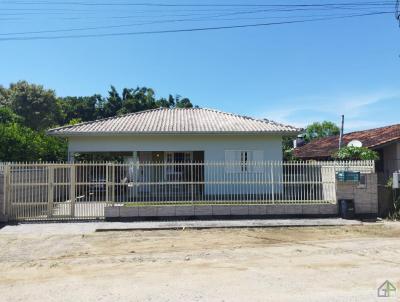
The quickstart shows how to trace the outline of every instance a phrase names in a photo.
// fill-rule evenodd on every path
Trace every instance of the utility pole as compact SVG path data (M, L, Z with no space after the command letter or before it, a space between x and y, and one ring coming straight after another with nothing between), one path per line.
M339 151L342 147L343 140L344 124L344 115L341 115L341 126L340 130L339 143Z

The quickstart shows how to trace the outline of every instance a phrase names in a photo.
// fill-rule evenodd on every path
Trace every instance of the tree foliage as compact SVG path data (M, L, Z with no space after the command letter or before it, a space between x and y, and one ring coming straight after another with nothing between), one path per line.
M324 121L322 122L315 122L307 126L305 130L304 136L305 142L309 142L313 140L331 136L339 135L340 131L339 127L335 124L332 122L328 121Z
M121 95L112 85L106 97L96 94L89 96L77 96L57 97L55 90L45 89L42 85L31 84L25 81L10 84L8 88L0 86L0 161L32 161L37 160L50 161L65 160L67 153L67 142L63 139L50 137L45 134L46 130L52 127L66 125L71 125L81 122L89 121L123 114L162 107L167 108L189 108L193 106L189 99L170 95L166 98L157 98L153 89L145 87L123 88Z
M0 107L0 124L1 124L20 123L22 120L22 118L16 114L11 110L11 108L3 106L4 107Z
M16 114L22 117L24 125L36 130L43 130L56 124L60 119L61 115L61 111L54 91L45 89L40 85L30 84L25 81L21 81L14 84L11 84L8 90L8 101L11 107Z
M66 141L62 139L48 136L42 132L38 132L17 123L11 123L7 124L0 124L0 161L52 161L61 160L66 158L66 149L67 151Z
M364 147L347 146L342 148L338 151L335 153L334 158L341 160L379 160L379 155L377 152Z

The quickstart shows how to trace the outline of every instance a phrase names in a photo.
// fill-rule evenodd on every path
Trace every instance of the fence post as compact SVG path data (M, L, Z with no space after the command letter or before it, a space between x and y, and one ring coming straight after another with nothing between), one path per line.
M3 182L4 180L3 186L4 184L3 191L3 212L5 216L5 220L9 220L8 219L10 216L10 211L11 207L10 202L11 204L10 191L10 165L8 164L7 163L4 167L4 176Z
M105 165L106 173L105 177L106 181L106 185L105 190L106 188L106 192L105 196L106 194L105 200L107 204L110 204L109 188L110 184L109 175L110 163L106 163Z
M75 217L75 211L76 193L76 168L75 164L70 164L70 192L71 208L70 213L71 217Z
M54 166L50 165L49 165L47 169L48 169L48 185L47 183L48 191L48 208L47 206L48 218L49 218L53 216L53 205L54 199L53 201L54 195Z
M194 183L193 170L193 164L194 164L192 161L191 166L191 201L193 204L194 200L194 186L193 181Z

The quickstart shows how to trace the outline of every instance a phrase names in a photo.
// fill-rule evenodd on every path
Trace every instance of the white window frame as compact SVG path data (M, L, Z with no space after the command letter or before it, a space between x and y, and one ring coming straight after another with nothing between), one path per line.
M225 150L225 173L259 173L263 172L263 166L258 167L251 164L256 161L258 162L263 160L264 154L264 150ZM259 157L262 159L255 159L255 157Z

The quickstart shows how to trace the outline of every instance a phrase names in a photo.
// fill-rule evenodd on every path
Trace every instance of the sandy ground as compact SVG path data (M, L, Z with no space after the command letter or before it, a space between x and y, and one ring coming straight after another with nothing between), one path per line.
M69 224L59 224L57 229L47 232L0 232L0 301L201 301L378 301L376 289L379 283L387 279L400 286L400 223L385 223L356 226L330 227L227 229L105 232L89 232L67 231Z

